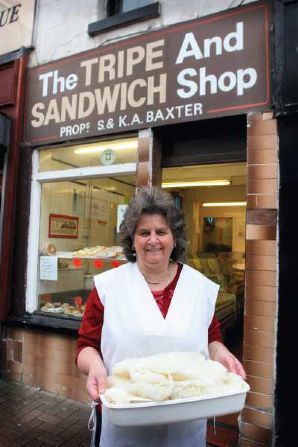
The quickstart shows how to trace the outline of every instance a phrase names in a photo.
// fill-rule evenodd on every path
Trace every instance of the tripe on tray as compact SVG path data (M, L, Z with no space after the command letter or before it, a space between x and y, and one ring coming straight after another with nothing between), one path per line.
M131 402L135 402L136 398L140 398L150 401L156 402L219 394L231 392L240 392L246 389L246 383L237 375L228 371L223 365L215 361L206 358L199 353L191 352L173 352L169 353L161 353L146 357L126 359L120 362L115 364L112 370L112 375L108 377L107 386L104 396L107 401L114 404L126 404Z

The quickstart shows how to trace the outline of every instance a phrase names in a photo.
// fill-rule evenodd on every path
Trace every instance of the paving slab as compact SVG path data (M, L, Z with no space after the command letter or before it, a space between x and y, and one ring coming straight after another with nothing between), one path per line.
M61 397L24 384L0 379L0 447L15 447L19 446L30 447L89 447L90 443L90 433L88 429L88 421L91 411L89 405Z

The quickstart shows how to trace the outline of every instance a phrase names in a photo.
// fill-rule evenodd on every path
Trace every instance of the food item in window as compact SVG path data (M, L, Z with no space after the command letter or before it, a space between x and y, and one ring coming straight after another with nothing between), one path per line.
M122 247L118 246L113 246L109 247L103 246L97 245L99 246L91 247L86 247L79 250L73 252L72 255L75 257L100 257L104 258L109 257L122 257L123 255L123 251Z
M109 247L106 247L106 250L104 252L104 256L107 257L116 257L121 256L123 255L123 251L122 247L118 246L113 246Z
M68 268L69 265L68 262L60 259L58 259L58 268L60 269L64 269Z
M40 250L41 255L47 256L47 255L51 256L52 255L56 255L56 247L54 244L50 243L47 241L46 241L42 243Z
M73 314L74 309L75 311L75 306L71 305L68 306L63 308L63 312L66 314L70 315Z
M70 304L66 302L62 304L62 308L64 309L69 307L70 305Z
M96 256L100 256L102 252L105 248L104 246L96 246L94 247L86 247L77 251L74 251L72 254L73 256L78 257L86 257L90 256L91 257Z
M159 401L218 394L234 391L242 391L245 387L244 381L237 375L228 371L223 365L215 361L206 358L201 354L193 352L173 352L169 353L161 353L147 357L126 359L114 365L112 371L112 375L108 379L108 385L105 396L108 401L114 403L127 403L127 396L125 393L142 398L154 401ZM117 392L118 389L126 392L122 394ZM111 393L108 389L112 389Z
M61 303L53 303L55 304L49 303L47 303L43 306L42 306L40 310L43 312L54 313L62 313L63 309L61 306Z
M83 313L83 311L75 306L70 305L67 307L62 308L65 315L69 315L78 317L82 317Z
M55 306L51 303L49 302L47 303L43 306L45 309L53 308Z

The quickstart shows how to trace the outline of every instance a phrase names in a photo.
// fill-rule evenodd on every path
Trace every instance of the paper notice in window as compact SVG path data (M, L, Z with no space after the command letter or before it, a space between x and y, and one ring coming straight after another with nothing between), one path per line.
M126 204L119 204L117 207L117 226L116 228L117 234L120 230L120 225L122 221L126 210L128 205Z
M57 281L58 277L58 257L56 256L40 256L40 280L44 280Z

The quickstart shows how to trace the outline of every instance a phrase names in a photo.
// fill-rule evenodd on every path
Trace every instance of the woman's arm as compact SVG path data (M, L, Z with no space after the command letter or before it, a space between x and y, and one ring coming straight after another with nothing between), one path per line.
M212 321L208 329L208 344L209 344L215 341L223 342L221 334L220 325L220 324L215 314L214 315Z
M98 351L92 347L85 347L79 352L77 359L77 365L80 371L88 375L86 386L88 393L92 400L96 400L100 397L98 396L105 391L106 382L106 378L107 374L106 369L100 356Z
M100 350L101 335L103 322L104 308L98 296L96 288L94 288L91 292L88 298L85 311L79 331L79 336L77 344L77 351L76 362L79 369L88 376L86 385L88 393L93 400L98 399L100 393L104 392L107 373L101 357Z
M224 345L224 344L218 341L213 341L208 345L209 351L209 355L211 359L219 362L225 366L228 370L239 375L244 379L246 379L246 374L244 369L241 363Z

